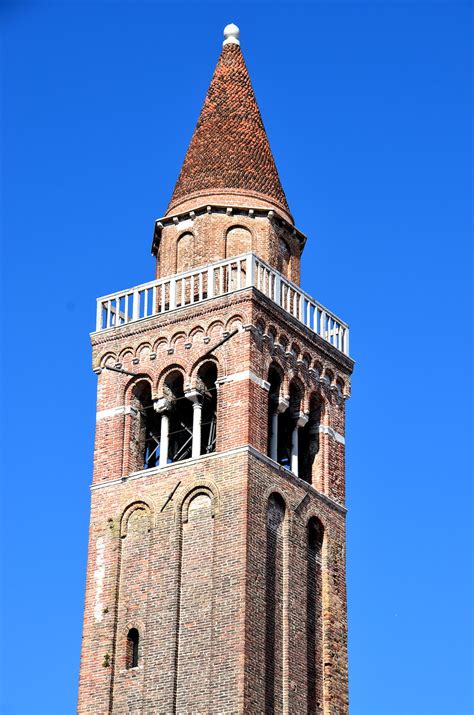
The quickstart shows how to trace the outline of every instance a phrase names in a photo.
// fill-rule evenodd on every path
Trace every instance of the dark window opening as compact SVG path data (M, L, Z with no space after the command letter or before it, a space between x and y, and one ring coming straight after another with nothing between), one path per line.
M285 468L291 470L292 437L301 408L301 394L297 385L290 384L289 407L279 415L278 422L278 462Z
M315 483L314 464L320 448L320 435L319 431L321 416L321 403L317 396L313 395L310 401L309 419L307 423L299 432L299 477L310 483Z
M139 631L135 628L133 628L128 631L127 639L126 666L128 669L137 667L139 660Z
M268 455L275 459L274 448L274 441L278 439L278 410L280 397L281 383L281 377L278 371L275 367L271 366L268 375L268 381L270 385L268 403L268 446L267 444Z
M208 454L214 452L216 448L217 410L217 390L216 386L217 374L217 368L214 362L207 362L201 366L198 372L198 388L202 393L203 397L202 408L201 435L201 454Z
M178 371L174 371L168 377L165 382L164 395L169 400L171 405L169 413L169 440L168 463L172 463L190 458L192 450L192 435L193 413L192 403L184 396L184 379L182 373Z
M135 387L133 391L136 406L139 411L140 416L137 439L139 469L143 468L146 469L155 467L158 464L160 439L161 419L160 415L154 410L151 396L151 387L149 383L145 381L141 381Z

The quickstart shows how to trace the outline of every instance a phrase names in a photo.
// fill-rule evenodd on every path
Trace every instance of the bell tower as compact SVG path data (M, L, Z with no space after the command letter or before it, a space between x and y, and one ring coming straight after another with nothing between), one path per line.
M348 326L299 287L300 259L307 238L296 228L279 178L240 46L238 27L225 27L223 48L166 214L155 223L152 251L157 263L153 281L97 299L96 330L92 334L93 368L98 377L97 413L88 562L78 712L82 715L141 713L185 714L276 713L342 715L348 712L346 635L344 423L352 369Z

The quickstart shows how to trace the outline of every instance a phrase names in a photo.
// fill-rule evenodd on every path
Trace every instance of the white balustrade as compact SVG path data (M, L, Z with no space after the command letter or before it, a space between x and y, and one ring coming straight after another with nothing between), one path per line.
M291 315L346 355L349 355L349 326L342 321L293 283L252 253L217 262L212 265L143 284L134 288L97 299L97 317L96 330L101 331L184 307L250 287L256 288Z

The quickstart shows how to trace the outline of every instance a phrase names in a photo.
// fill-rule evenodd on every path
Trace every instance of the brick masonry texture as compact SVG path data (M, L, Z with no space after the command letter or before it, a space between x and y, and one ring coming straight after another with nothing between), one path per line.
M92 334L93 368L98 377L97 412L78 715L221 715L247 713L253 715L348 715L347 638L345 570L345 402L349 395L353 362L253 287L242 290ZM179 218L163 226L156 250L157 276L164 276L251 251L298 283L302 243L287 222L291 220L239 46L225 45L170 205L191 210L210 194L220 204L275 207L284 220L267 213L253 216L206 211L184 225ZM143 468L143 421L138 394L143 389L153 401L167 396L167 376L181 372L184 391L200 387L199 369L210 361L217 371L217 422L215 452L161 467ZM296 400L291 409L310 416L311 432L299 432L315 448L313 461L307 459L303 480L269 457L269 425L274 403L270 379L279 375L279 398ZM138 664L131 667L130 632L138 632Z
M238 293L93 335L93 366L97 372L103 365L118 365L140 376L135 378L103 369L98 376L97 423L89 553L80 688L79 713L215 713L312 712L338 715L347 711L346 614L344 547L344 445L325 432L320 435L320 461L311 485L302 481L266 457L268 438L268 391L247 373L265 382L271 364L280 364L284 379L283 392L295 378L304 386L304 408L316 392L324 403L324 425L342 435L352 362L279 309L255 289L244 289ZM171 367L181 368L188 386L194 384L201 356L237 327L239 332L209 355L218 364L218 388L217 451L214 455L143 472L132 436L137 417L123 408L132 404L132 389L139 378L150 381L154 398L162 395L164 378ZM318 517L324 529L322 564L321 633L313 648L319 659L312 669L308 667L308 607L308 521ZM273 491L281 495L286 507L273 568L269 562L268 501ZM130 670L125 667L127 632L136 627L140 633L140 667ZM313 672L319 700L311 695L307 673ZM197 502L183 515L183 509L194 493ZM267 613L275 613L273 637ZM164 506L177 484L172 500Z
M233 216L221 213L199 215L192 221L187 221L163 228L157 259L156 279L180 272L207 265L216 261L249 252L253 252L298 285L300 278L300 268L301 244L289 226L275 220L270 220L266 217ZM184 243L188 244L184 251L180 248ZM226 197L217 197L223 201Z
M234 189L241 197L247 192L266 198L289 214L289 208L283 191L245 63L240 47L234 44L224 45L202 109L167 211L175 210L185 198L209 195L223 189Z

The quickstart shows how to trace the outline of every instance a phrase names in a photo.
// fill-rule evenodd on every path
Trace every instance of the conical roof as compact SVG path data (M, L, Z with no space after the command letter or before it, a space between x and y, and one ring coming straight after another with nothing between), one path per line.
M238 40L224 43L199 119L186 154L168 209L168 214L180 208L188 208L193 201L221 203L232 200L236 205L269 206L282 210L292 219L279 177L242 53Z

